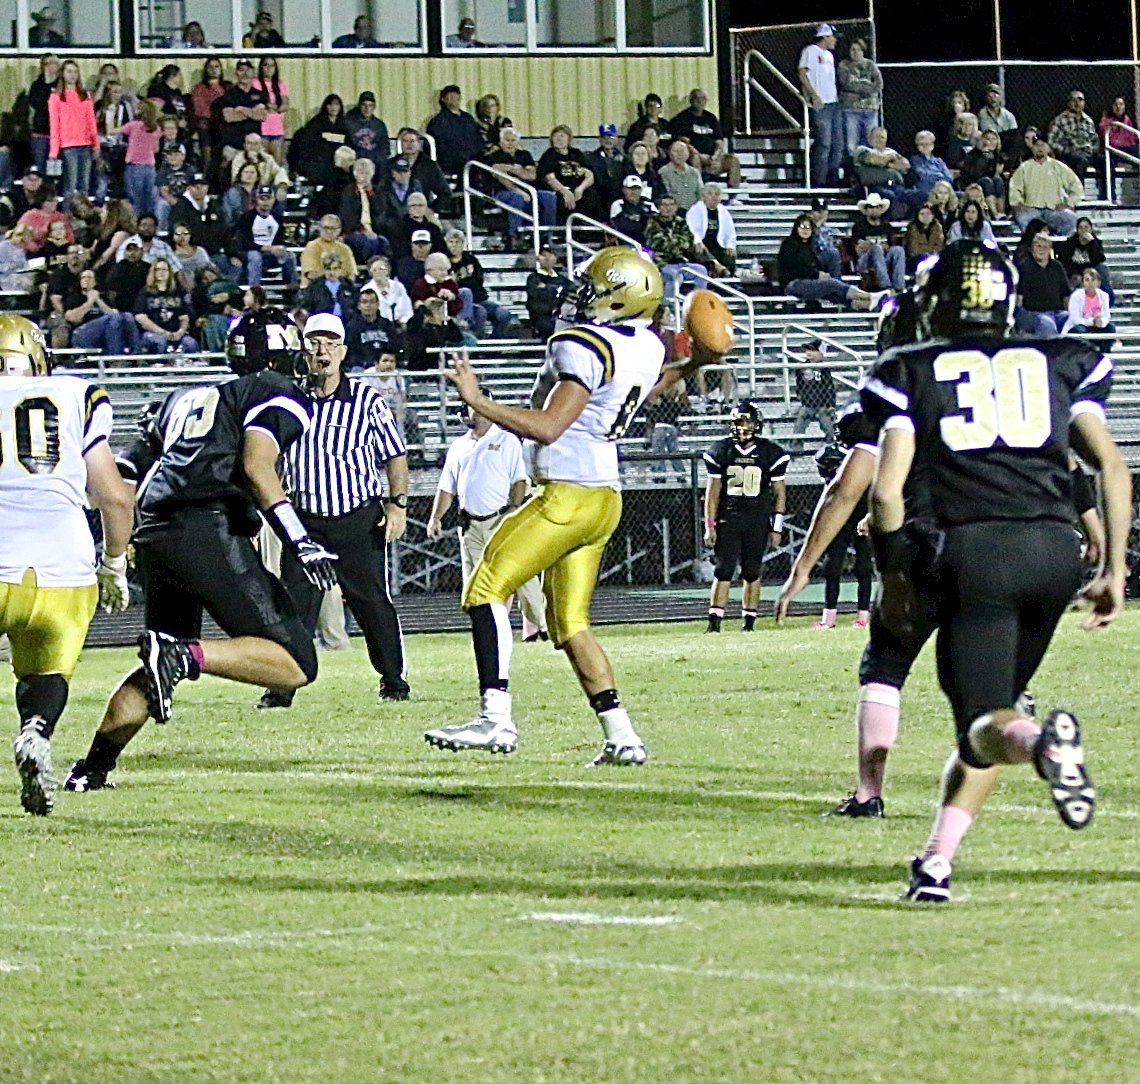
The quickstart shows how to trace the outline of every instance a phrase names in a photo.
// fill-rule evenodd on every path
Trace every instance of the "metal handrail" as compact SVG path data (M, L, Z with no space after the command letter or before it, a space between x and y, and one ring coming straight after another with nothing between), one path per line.
M596 230L614 237L621 243L639 250L645 248L642 244L631 237L608 225L579 212L573 212L568 216L565 226L565 239L567 273L571 271L573 266L575 249L593 253L591 247L584 242L573 240L573 227L576 222L581 223L591 229Z
M1115 185L1115 179L1111 166L1113 157L1123 160L1140 167L1140 157L1109 144L1106 131L1104 145L1104 169L1106 188L1106 196L1109 202L1116 202ZM1133 134L1140 140L1140 130L1134 127L1118 121L1111 121L1108 127L1122 129Z
M752 113L750 89L754 89L801 134L805 186L811 186L810 159L810 126L809 103L800 90L760 51L753 49L744 54L744 107L746 132L752 133ZM751 73L751 63L754 59L759 63L801 103L803 117L798 122Z
M784 397L786 406L790 407L791 399L790 372L793 367L788 364L789 358L799 363L803 360L802 355L789 350L788 343L790 334L802 335L825 344L831 349L847 355L855 362L861 380L866 363L862 355L848 345L824 333L820 333L818 328L809 328L803 325L794 323L786 326L783 330L781 342L781 350L784 361L783 366ZM832 360L814 364L811 368L830 369L850 368L850 362ZM854 388L857 386L839 377L840 381Z
M473 230L471 198L473 194L505 210L509 214L516 214L530 221L533 240L533 248L537 257L540 247L540 215L537 189L533 186L477 160L473 160L466 163L462 174L466 240L467 249L472 249L474 235ZM530 201L532 213L528 216L526 212L504 202L495 195L486 193L472 187L470 181L472 169L478 169L506 183L507 187L516 187L524 190Z

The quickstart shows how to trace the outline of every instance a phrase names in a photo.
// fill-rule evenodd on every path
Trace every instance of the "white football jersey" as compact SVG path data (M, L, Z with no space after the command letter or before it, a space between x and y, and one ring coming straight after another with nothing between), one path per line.
M80 587L95 583L95 545L85 514L87 479L85 453L111 434L113 419L110 401L105 390L74 376L4 376L0 378L0 582L19 584L26 569L34 568L39 586Z
M620 488L617 443L658 379L665 359L665 345L651 330L643 326L586 324L569 328L552 335L532 396L532 407L542 407L560 380L572 380L584 386L591 394L583 413L549 446L526 441L529 472L534 482L563 481L591 487Z

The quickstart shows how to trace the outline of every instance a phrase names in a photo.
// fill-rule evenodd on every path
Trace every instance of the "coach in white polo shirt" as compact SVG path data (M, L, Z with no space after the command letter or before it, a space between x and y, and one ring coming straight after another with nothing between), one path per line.
M465 586L482 556L490 538L506 513L522 504L526 494L527 478L521 441L514 435L491 423L481 415L469 410L468 419L469 431L454 442L448 450L427 527L428 538L437 539L442 535L442 519L457 497L460 511L460 534L463 581ZM523 619L523 639L528 642L548 639L541 579L536 577L519 588L518 597Z
M798 73L801 86L809 107L811 186L818 187L836 184L845 149L843 120L838 101L835 60L833 52L837 39L834 29L830 24L820 24L816 29L814 42L803 49L799 58Z

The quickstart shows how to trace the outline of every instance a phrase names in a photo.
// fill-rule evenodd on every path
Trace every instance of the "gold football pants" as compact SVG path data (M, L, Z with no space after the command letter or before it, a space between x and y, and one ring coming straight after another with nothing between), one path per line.
M80 587L39 587L37 583L35 571L30 568L25 571L20 584L0 583L0 632L8 635L11 645L12 667L17 679L33 675L59 674L69 681L79 658L98 599L98 588L96 584Z
M554 482L545 484L532 499L500 521L467 585L463 596L463 608L492 603L502 603L533 577L543 573L548 633L557 648L589 626L589 610L604 550L621 517L621 494L613 489L587 487L565 482Z

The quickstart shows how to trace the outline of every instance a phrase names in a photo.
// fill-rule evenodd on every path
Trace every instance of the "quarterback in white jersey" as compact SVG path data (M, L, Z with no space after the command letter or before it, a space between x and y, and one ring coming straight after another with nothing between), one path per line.
M67 703L68 687L98 600L108 609L125 610L128 601L125 554L133 521L133 495L121 478L108 444L113 418L106 392L74 376L50 376L42 331L22 316L0 316L0 583L0 631L10 638L21 729L13 750L22 782L21 802L26 811L42 816L51 812L56 784L51 771L50 737ZM85 511L88 502L103 516L104 552L99 565Z
M577 309L586 322L553 335L528 409L505 406L483 395L466 359L458 358L450 375L463 401L482 416L525 439L533 480L541 487L533 498L501 521L464 590L463 605L470 615L481 696L480 713L470 724L429 730L424 738L436 748L510 753L518 746L508 685L511 635L506 602L521 584L543 573L548 629L554 645L565 652L604 730L604 745L593 764L639 765L646 761L646 750L617 694L612 666L589 625L589 608L605 546L621 519L621 502L617 444L633 416L661 378L666 349L647 325L662 300L662 281L656 266L634 249L614 247L600 251L583 270Z

